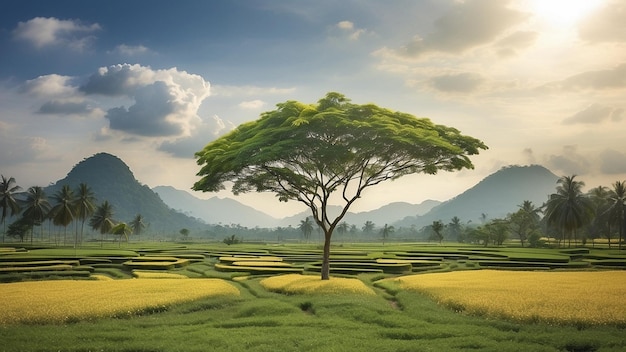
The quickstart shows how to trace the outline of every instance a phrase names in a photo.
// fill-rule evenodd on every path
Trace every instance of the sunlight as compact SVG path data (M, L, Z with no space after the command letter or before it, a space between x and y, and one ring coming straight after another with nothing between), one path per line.
M529 4L532 12L543 20L555 26L569 26L574 24L604 3L604 0L531 0Z

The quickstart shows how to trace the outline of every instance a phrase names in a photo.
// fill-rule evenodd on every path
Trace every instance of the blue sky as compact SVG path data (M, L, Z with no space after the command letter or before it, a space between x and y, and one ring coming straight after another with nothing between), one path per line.
M254 119L287 99L314 103L328 91L339 91L356 103L372 103L431 119L483 140L491 149L474 158L475 170L433 176L415 175L370 189L354 210L374 209L395 200L418 203L426 199L448 200L507 164L542 164L559 176L576 174L589 188L626 179L626 100L626 6L623 1L554 0L310 1L25 1L5 1L0 16L0 172L22 186L45 185L61 178L79 161L101 151L117 155L127 163L139 181L149 186L166 185L188 190L197 178L193 153L239 124ZM251 194L236 198L278 217L302 210L295 203L279 204L272 195ZM216 194L195 194L203 198Z

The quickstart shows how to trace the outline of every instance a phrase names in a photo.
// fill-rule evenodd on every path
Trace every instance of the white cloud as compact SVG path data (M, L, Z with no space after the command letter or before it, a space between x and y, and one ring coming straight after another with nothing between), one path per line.
M248 101L244 101L239 104L239 108L250 110L254 110L259 109L265 106L266 104L264 101L256 99L257 100Z
M626 154L612 149L608 149L603 151L600 155L601 165L601 172L612 175L617 174L626 174Z
M130 45L122 44L117 46L116 46L114 50L109 52L115 54L127 57L131 57L136 56L147 54L151 52L150 49L142 45Z
M345 20L337 23L336 26L340 30L347 35L350 40L357 40L359 39L361 35L365 34L367 31L364 29L360 28L356 28L353 22Z
M224 132L229 131L235 128L234 124L229 121L225 121L215 114L211 119L203 121L203 122L193 133L190 137L185 137L177 139L173 141L166 141L161 144L158 149L179 158L193 158L195 153L199 151L208 143Z
M78 21L74 20L61 20L53 17L47 18L41 17L37 17L25 22L19 22L17 28L12 32L16 39L28 42L37 48L41 48L49 46L66 46L76 50L84 50L95 38L89 34L101 29L100 25L96 23L92 24L82 24Z
M626 21L623 20L626 18L626 4L622 1L613 0L597 11L592 14L587 20L583 22L579 28L579 36L584 40L595 43L608 42L626 42Z
M419 35L415 36L413 40L395 53L408 57L419 57L426 53L437 52L452 54L462 53L472 48L494 42L512 28L526 20L527 14L507 7L509 1L495 0L469 0L461 2L457 2L451 10L434 22L434 30L423 37Z
M192 130L198 126L200 122L197 112L203 100L210 95L210 85L201 76L180 71L175 68L164 70L154 70L149 67L138 65L123 64L100 68L97 73L93 74L84 85L80 87L81 91L88 95L101 95L115 97L129 97L135 101L130 107L121 106L109 109L105 117L110 120L110 129L135 135L157 137L177 137L190 135Z
M76 87L71 86L72 77L55 74L51 74L49 75L41 76L35 79L26 81L23 85L21 91L29 93L41 97L64 97L71 96L76 94Z
M622 120L624 113L624 109L611 107L600 104L592 104L563 121L564 124L573 124L577 123L590 124L596 124L608 120L617 122Z
M548 168L554 171L560 171L567 175L583 175L588 174L592 164L585 156L578 152L578 146L573 145L563 146L562 153L557 155L551 155L547 158L546 163Z

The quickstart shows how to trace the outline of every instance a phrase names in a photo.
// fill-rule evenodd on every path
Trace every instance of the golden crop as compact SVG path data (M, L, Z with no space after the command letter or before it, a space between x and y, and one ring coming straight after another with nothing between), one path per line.
M352 293L372 295L375 294L373 290L365 285L361 280L349 278L332 278L329 280L321 280L319 276L292 274L275 276L265 279L260 282L263 287L270 291L280 292L288 294L337 294Z
M544 321L554 323L581 324L626 324L626 305L623 300L626 295L626 271L572 272L539 272L480 270L478 271L463 271L406 276L392 279L398 282L402 288L427 293L442 304L472 314L510 318L521 321Z
M0 311L0 324L25 323L56 323L94 318L136 314L147 309L160 308L175 303L213 296L239 296L239 290L225 281L217 279L128 279L130 280L92 281L74 281L70 280L25 282L0 284L0 296L4 302Z
M133 276L140 279L185 279L189 277L179 274L167 272L159 271L149 271L133 270Z

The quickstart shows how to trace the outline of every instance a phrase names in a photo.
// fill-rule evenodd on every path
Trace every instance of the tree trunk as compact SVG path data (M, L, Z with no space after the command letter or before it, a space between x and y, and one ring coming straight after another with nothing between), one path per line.
M323 253L323 258L321 272L321 280L329 280L330 276L329 274L330 270L330 253L331 237L332 233L326 233L326 231L324 235L325 239Z

